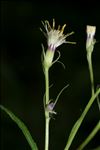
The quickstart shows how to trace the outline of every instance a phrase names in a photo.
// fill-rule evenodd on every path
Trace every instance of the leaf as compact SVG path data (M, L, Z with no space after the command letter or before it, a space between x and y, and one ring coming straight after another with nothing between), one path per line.
M91 150L100 150L100 146L94 149Z
M100 129L100 121L98 121L98 122L94 128L91 132L87 137L81 144L77 149L78 150L83 150L85 148L83 147L87 147L86 146L94 137ZM99 150L100 150L100 149L99 148Z
M3 106L1 105L0 104L0 108L8 114L11 119L15 122L22 131L22 132L24 135L32 150L38 150L37 146L32 137L28 129L24 123L16 116L13 114L15 113L13 113L9 110Z
M90 99L88 103L85 108L80 117L76 122L72 128L72 129L69 136L67 143L64 150L69 150L70 147L75 136L78 131L78 130L80 127L82 123L82 122L84 119L87 113L91 107L94 101L99 94L100 92L100 87L96 92Z
M76 134L81 123L80 118L79 118L74 125L70 133L67 144L65 148L65 150L68 150Z

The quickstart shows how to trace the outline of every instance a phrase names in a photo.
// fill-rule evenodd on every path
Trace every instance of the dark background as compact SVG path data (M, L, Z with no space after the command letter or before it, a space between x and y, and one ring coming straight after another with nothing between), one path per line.
M89 74L86 57L85 43L86 39L86 25L95 25L97 28L95 37L98 42L95 46L93 54L93 63L94 73L95 87L100 84L100 15L100 10L99 5L96 1L92 2L86 1L82 2L65 1L67 2L59 1L53 1L55 2L48 1L44 3L43 1L18 1L1 1L1 103L15 113L18 117L24 121L30 130L32 135L38 146L40 150L44 150L44 112L43 107L44 81L44 75L42 70L41 59L41 54L42 50L41 45L42 42L46 48L46 40L42 33L40 32L39 28L42 27L41 20L49 20L52 25L52 18L55 18L56 22L56 25L60 25L67 24L65 31L65 33L75 31L75 34L68 38L69 41L75 41L78 43L76 45L72 45L64 44L57 49L61 52L60 62L61 61L64 63L66 67L65 71L60 64L56 64L51 68L50 73L50 84L54 83L53 86L50 90L50 98L55 99L58 93L66 84L70 85L67 90L64 91L59 100L56 106L57 115L54 116L55 120L51 120L50 129L50 150L63 150L65 146L68 136L73 125L78 118L81 114L91 96L90 81ZM1 150L11 149L18 150L26 150L30 149L28 144L22 133L15 123L2 111L1 116L2 125L1 123ZM82 141L90 132L96 124L100 118L100 113L98 109L97 103L95 102L88 113L82 125L71 146L71 150L75 150L76 148ZM91 149L100 145L100 133L98 133L85 149L87 150ZM54 56L57 57L57 52Z

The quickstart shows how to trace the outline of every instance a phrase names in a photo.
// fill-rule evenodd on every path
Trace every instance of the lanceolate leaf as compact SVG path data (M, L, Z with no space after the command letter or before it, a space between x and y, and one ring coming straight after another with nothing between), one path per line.
M96 92L90 99L88 103L85 108L80 117L76 122L73 127L70 133L66 146L64 150L69 150L70 147L74 138L75 138L75 136L78 131L78 130L80 127L82 123L82 122L84 119L89 110L97 96L100 94L100 87Z
M9 110L3 106L1 105L0 104L0 108L8 114L11 119L15 122L22 131L24 135L32 150L38 150L37 146L32 137L28 129L24 123L16 116Z

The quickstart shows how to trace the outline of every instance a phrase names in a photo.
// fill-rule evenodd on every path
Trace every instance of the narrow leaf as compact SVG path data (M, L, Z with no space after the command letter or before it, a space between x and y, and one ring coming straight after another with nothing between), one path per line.
M92 131L88 136L77 149L78 150L83 150L86 145L91 141L100 129L100 121L99 121Z
M22 131L22 132L24 135L32 150L38 150L37 146L32 137L28 129L24 123L16 116L9 110L3 106L1 105L0 104L0 108L8 114L11 119L15 122Z
M82 123L82 122L84 119L86 115L93 103L97 96L98 96L100 92L100 87L96 92L91 98L85 108L79 119L77 120L72 129L69 136L66 146L64 150L69 150L70 147L75 136L78 131L78 130L80 127Z

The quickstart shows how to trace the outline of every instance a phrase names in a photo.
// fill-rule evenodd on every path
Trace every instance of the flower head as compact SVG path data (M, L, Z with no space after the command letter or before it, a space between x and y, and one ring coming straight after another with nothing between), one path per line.
M47 103L46 110L51 114L58 114L54 111L55 103L51 102L50 101L48 105Z
M93 39L96 31L96 26L93 26L87 25L86 31L87 33L87 38Z
M65 35L63 33L66 26L66 24L64 24L61 28L60 24L56 30L55 27L55 21L53 18L53 22L52 27L47 20L43 22L42 23L45 29L45 33L40 27L40 29L43 33L45 36L47 40L47 45L48 47L46 53L44 55L44 63L43 63L45 67L49 68L52 64L54 56L55 51L57 47L58 47L64 43L68 43L75 44L75 42L72 42L66 41L66 37L67 37L73 34L74 32L69 33Z
M55 27L55 21L53 18L53 23L51 28L51 26L47 20L44 22L42 22L43 25L46 31L45 33L41 28L41 30L44 34L47 39L48 49L55 51L56 48L64 43L69 43L66 41L66 37L67 37L72 34L74 33L72 32L65 35L63 33L66 26L66 24L65 24L61 27L60 28L60 24L56 30Z
M96 26L93 26L87 25L86 29L87 37L86 45L86 49L90 51L93 51L93 47L95 43L94 35L95 35L96 30Z

